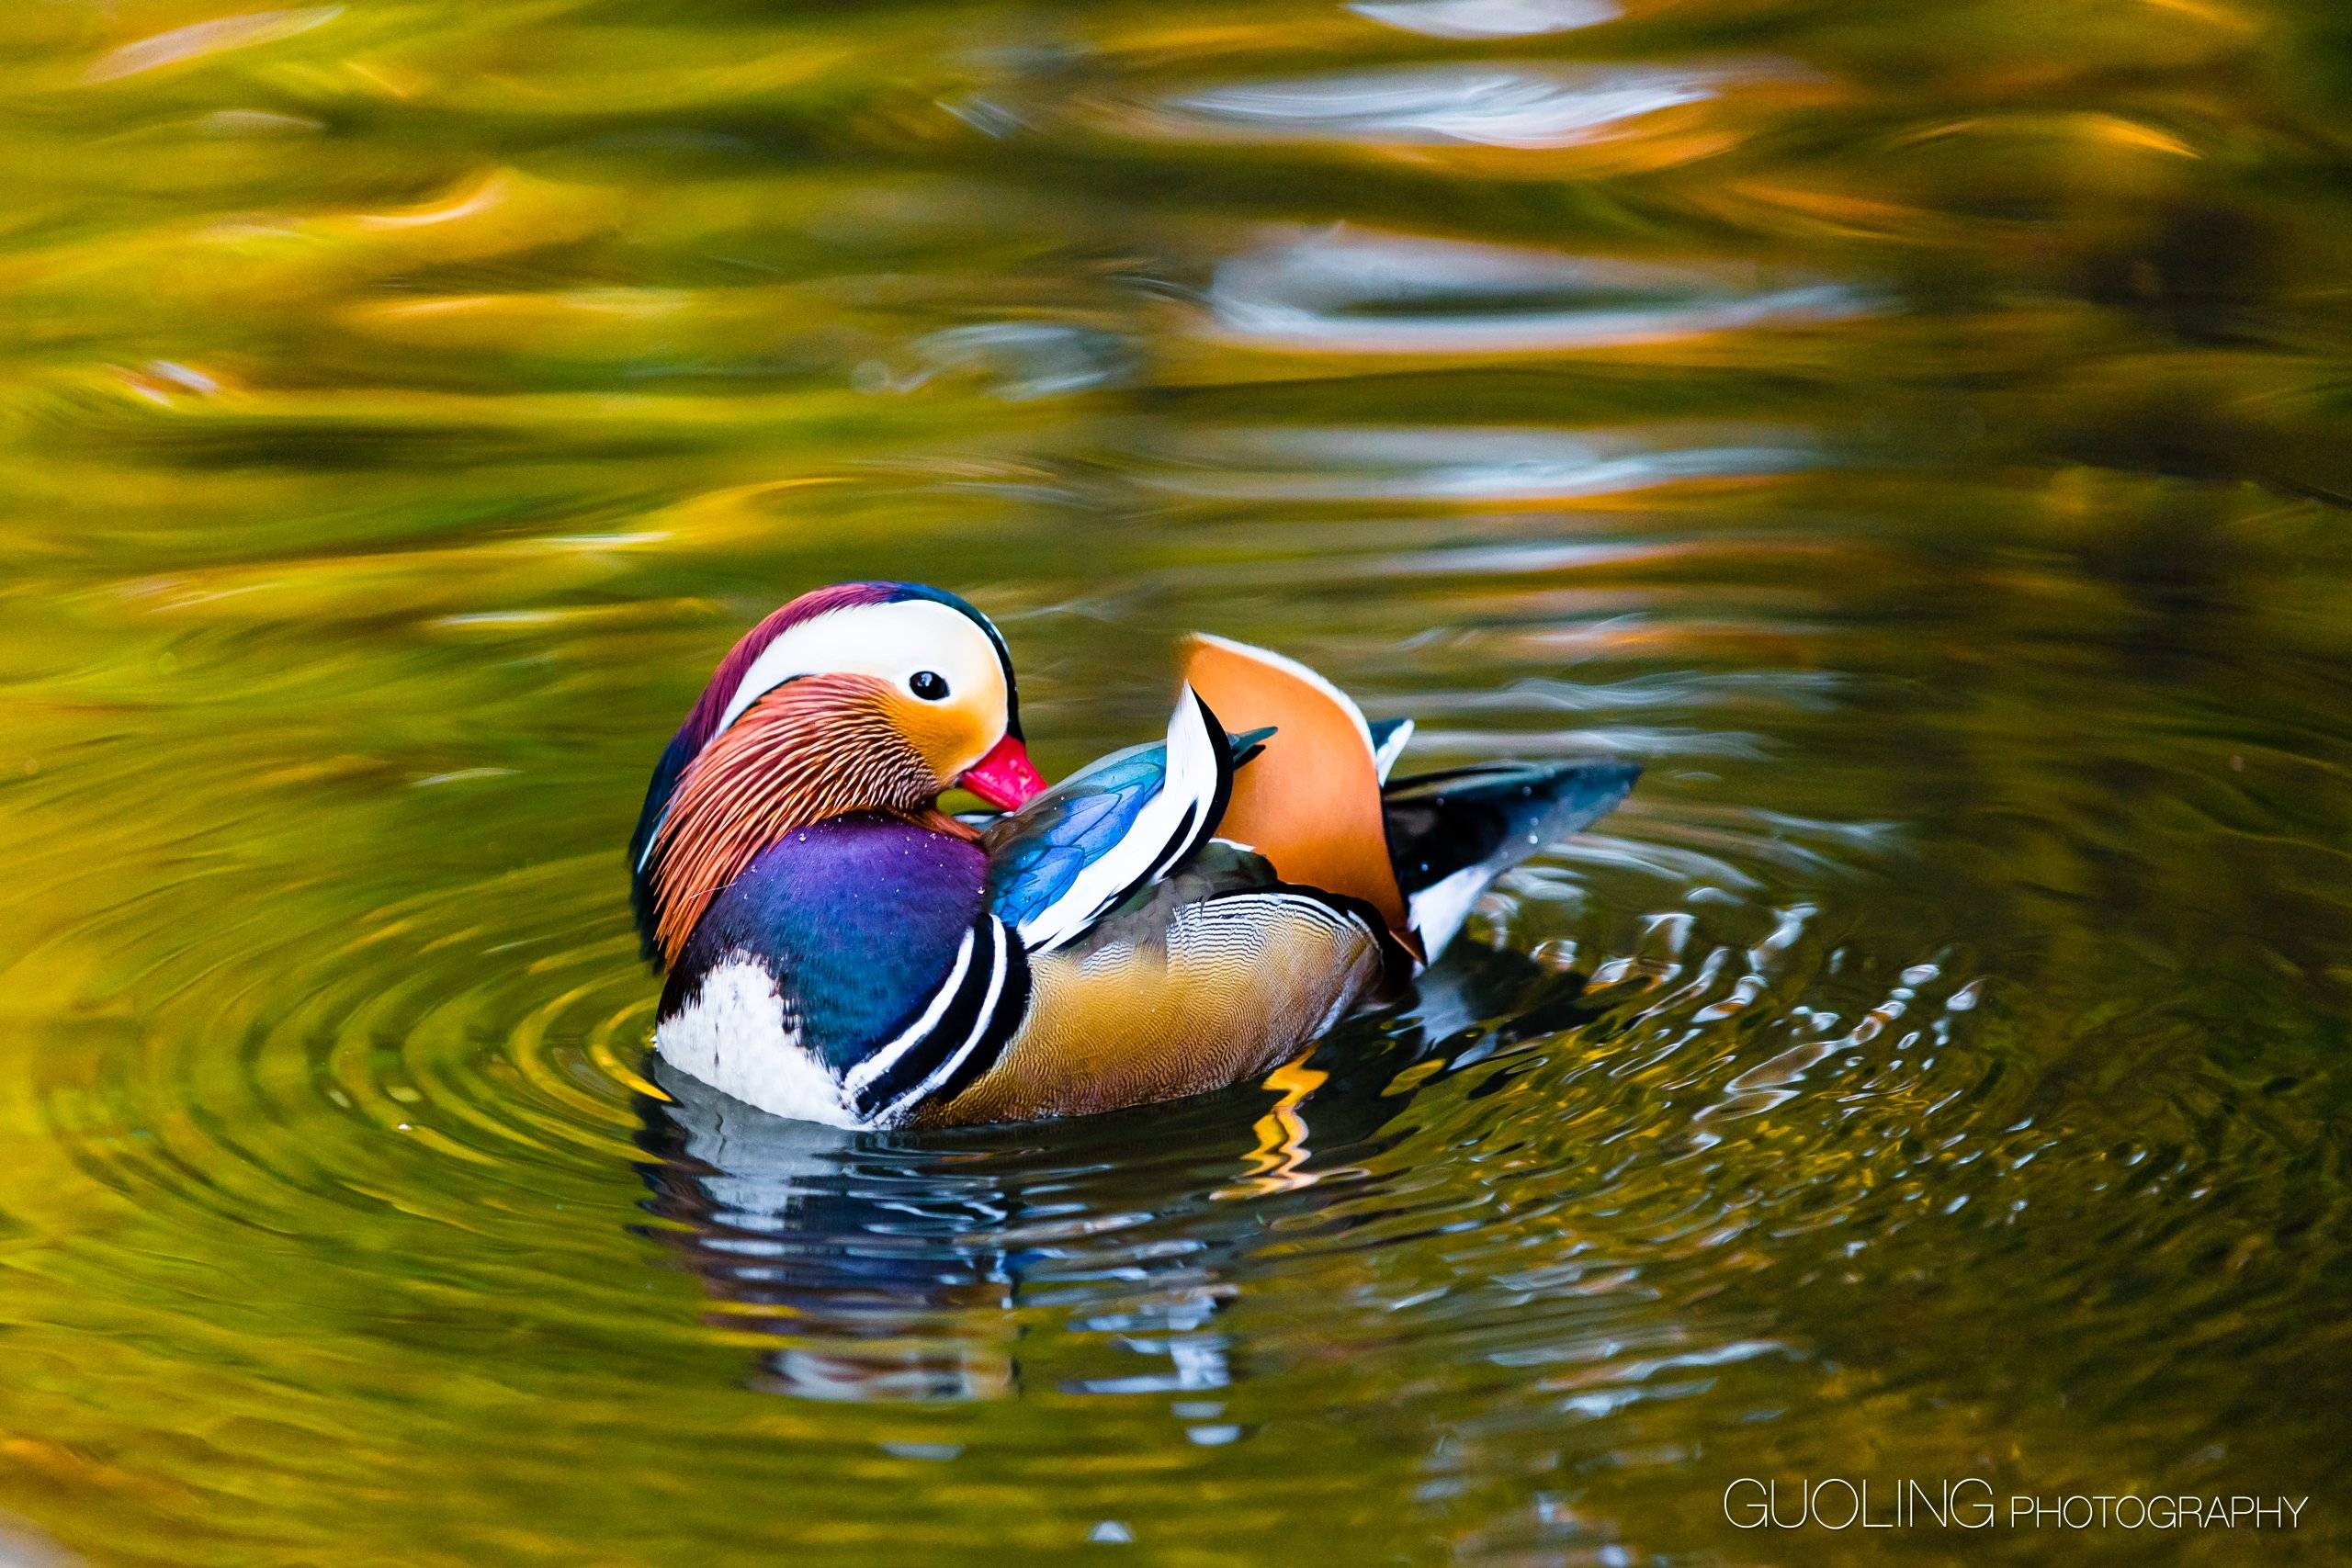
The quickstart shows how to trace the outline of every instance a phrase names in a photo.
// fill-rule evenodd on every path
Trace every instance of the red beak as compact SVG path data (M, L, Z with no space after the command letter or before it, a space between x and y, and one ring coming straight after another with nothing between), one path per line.
M1008 735L956 780L959 785L991 805L1006 811L1017 810L1046 788L1046 782L1035 768L1022 742Z

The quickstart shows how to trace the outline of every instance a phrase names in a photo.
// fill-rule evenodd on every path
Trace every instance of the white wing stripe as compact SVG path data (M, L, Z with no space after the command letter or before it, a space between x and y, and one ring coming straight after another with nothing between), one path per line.
M1006 947L1007 929L1001 921L991 919L989 922L991 937L989 985L971 1028L963 1043L931 1074L875 1118L876 1123L888 1125L910 1108L922 1105L927 1097L956 1070L995 1024L995 1013L1010 966Z
M975 931L967 930L951 970L922 1013L893 1040L854 1067L844 1079L844 1087L853 1096L892 1066L904 1054L924 1039L950 1006L962 985L973 953Z
M1221 775L1213 736L1201 702L1188 684L1182 694L1166 737L1167 764L1161 785L1119 841L1087 864L1062 897L1020 923L1019 939L1033 952L1048 952L1077 936L1126 893L1161 874L1215 826L1207 820Z

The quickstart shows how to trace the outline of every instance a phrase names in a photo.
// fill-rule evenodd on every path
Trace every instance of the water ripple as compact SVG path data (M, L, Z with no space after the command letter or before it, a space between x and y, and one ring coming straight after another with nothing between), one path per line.
M1804 431L1766 427L1690 425L1587 431L1418 427L1354 427L1203 431L1193 435L1182 467L1172 464L1147 476L1152 485L1190 496L1315 502L1408 500L1455 502L1557 501L1637 491L1669 484L1757 478L1810 468L1820 460L1817 444Z
M1736 1474L1989 1474L2003 1490L2326 1491L2345 1402L2347 729L2340 110L2326 30L2289 6L1654 6L1614 0L1360 0L1227 8L321 7L225 17L164 1L0 15L7 377L0 412L0 1004L16 1070L0 1077L1 1502L77 1559L149 1562L1043 1562L1118 1543L1170 1562L1692 1562L1755 1555L1719 1507ZM1283 649L1419 730L1406 766L1610 753L1646 765L1629 807L1490 889L1445 964L1260 1084L1071 1124L863 1137L765 1119L662 1069L617 855L652 750L740 628L801 586L866 574L938 580L996 613L1019 657L1030 739L1057 774L1164 723L1170 640L1196 626Z
M1613 20L1623 13L1614 0L1351 0L1349 8L1360 15L1410 32L1447 39L1527 37L1579 29Z
M1625 135L1635 123L1677 108L1706 103L1729 89L1749 82L1803 80L1792 68L1754 63L1705 67L1648 65L1451 65L1232 84L1174 95L1159 103L1153 127L1159 133L1216 140L1356 141L1386 146L1466 145L1523 151L1571 148Z
M1867 296L1849 286L1815 279L1775 279L1756 266L1706 266L1593 257L1408 237L1332 231L1270 245L1219 264L1208 299L1217 332L1237 340L1329 354L1531 356L1674 340L1762 326L1826 322L1853 317L1871 309Z

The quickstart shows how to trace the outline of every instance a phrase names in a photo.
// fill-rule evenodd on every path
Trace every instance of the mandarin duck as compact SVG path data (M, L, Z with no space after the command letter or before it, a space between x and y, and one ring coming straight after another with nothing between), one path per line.
M1115 751L1048 789L1026 755L1009 648L987 616L955 594L923 585L860 581L808 592L765 617L729 651L656 766L630 847L634 908L648 956L665 971L654 1048L670 1065L750 1105L786 1117L862 1128L943 1126L1098 1112L1208 1090L1272 1072L1357 1009L1394 996L1445 949L1487 884L1539 849L1590 824L1626 796L1639 768L1619 761L1478 764L1389 781L1411 721L1369 725L1354 702L1316 672L1280 655L1205 635L1186 641L1182 684L1163 741ZM939 797L957 785L996 808L995 816L948 816Z

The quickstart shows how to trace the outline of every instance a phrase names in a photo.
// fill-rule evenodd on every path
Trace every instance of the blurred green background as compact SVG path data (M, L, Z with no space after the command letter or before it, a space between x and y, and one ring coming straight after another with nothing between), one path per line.
M1250 5L377 3L249 12L30 0L0 32L0 1549L28 1562L348 1564L1148 1562L1547 1564L2341 1560L2347 1536L2347 1019L2352 1017L2352 27L2324 0L1264 0ZM1299 1076L1086 1123L891 1140L791 1128L648 1075L653 984L628 932L621 848L657 750L737 633L805 587L866 575L939 581L999 618L1049 773L1157 730L1174 634L1196 626L1279 647L1421 729L1412 765L1604 750L1649 765L1628 809L1507 881L1417 1002L1343 1028ZM1984 1476L1996 1492L2308 1495L2296 1532L1732 1529L1727 1483Z

